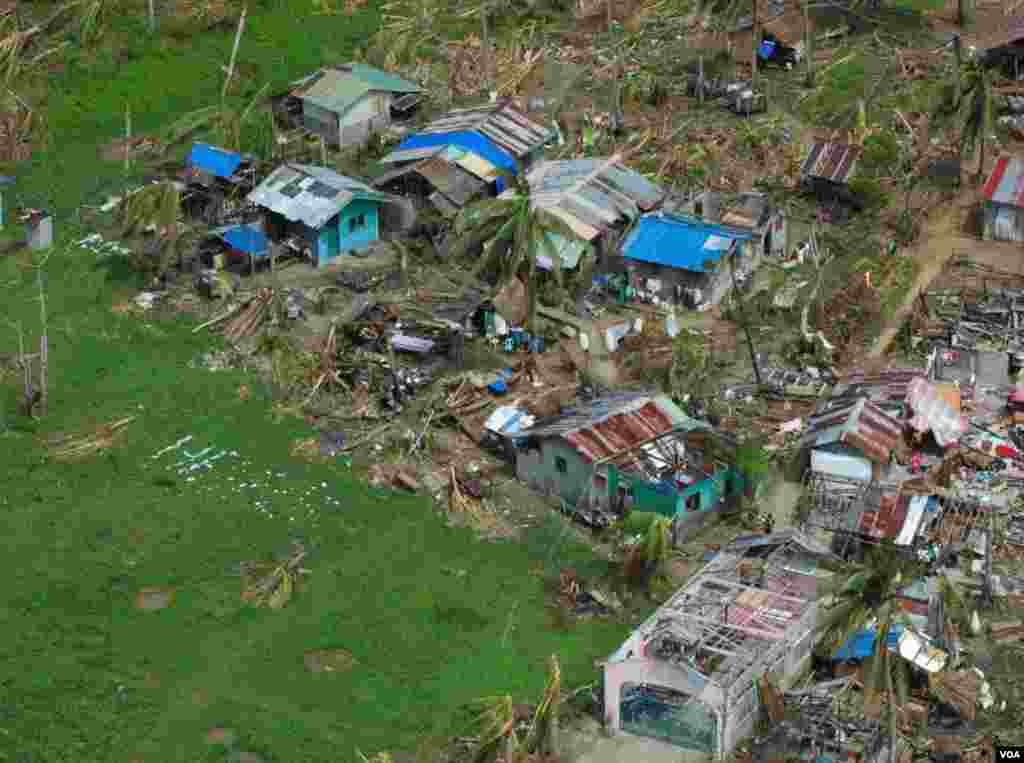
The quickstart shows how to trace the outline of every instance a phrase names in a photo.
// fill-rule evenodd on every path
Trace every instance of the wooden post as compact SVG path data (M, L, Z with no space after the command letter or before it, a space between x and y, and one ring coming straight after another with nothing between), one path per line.
M126 174L130 171L131 164L130 160L131 152L131 144L132 130L130 104L126 103L125 110L125 133L124 156L124 167Z
M699 71L698 78L698 95L700 104L703 105L705 93L704 92L704 57L701 55L698 62Z
M247 12L247 6L243 6L235 36L232 51L227 70L227 74L225 80L222 91L222 98L225 97L231 80L233 76L237 53L245 23Z
M752 32L753 38L752 78L752 88L756 90L758 77L758 52L760 45L758 6L758 0L753 0L752 20L753 24Z
M814 32L811 27L810 22L809 6L810 0L804 0L803 8L804 18L805 53L807 65L806 81L806 85L809 89L814 87Z
M37 270L37 281L39 292L41 315L40 360L40 388L39 407L41 416L46 414L48 398L48 325L45 294L42 272L42 265Z
M155 7L155 0L148 0L148 14L149 30L150 34L154 33L156 28Z
M484 66L484 84L489 97L491 91L496 88L492 80L492 64L490 46L490 40L488 22L488 9L486 0L481 0L480 10L481 18L481 54L483 58Z

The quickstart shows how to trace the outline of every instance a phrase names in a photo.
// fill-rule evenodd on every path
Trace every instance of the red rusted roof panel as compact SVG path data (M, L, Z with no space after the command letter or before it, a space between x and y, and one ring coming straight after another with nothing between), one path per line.
M674 425L672 420L657 404L652 401L631 412L615 414L597 423L566 434L565 438L587 461L592 462L629 451L641 443L671 430Z

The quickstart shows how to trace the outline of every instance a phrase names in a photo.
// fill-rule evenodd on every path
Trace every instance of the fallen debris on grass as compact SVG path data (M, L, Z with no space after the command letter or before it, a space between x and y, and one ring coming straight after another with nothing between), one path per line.
M266 606L275 610L283 608L290 601L300 576L308 575L311 571L299 565L308 553L299 545L289 558L282 563L276 564L258 563L244 565L243 574L245 582L241 596L242 600L258 606Z
M150 587L139 590L135 598L135 605L137 609L148 611L157 611L170 607L174 600L175 592L173 588Z
M50 445L55 447L52 455L58 460L67 461L82 459L101 451L112 448L126 426L135 420L136 416L130 416L102 426L92 434L66 438Z

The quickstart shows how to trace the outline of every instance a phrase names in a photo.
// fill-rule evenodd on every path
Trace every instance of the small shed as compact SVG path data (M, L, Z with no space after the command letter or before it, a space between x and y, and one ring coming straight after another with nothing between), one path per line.
M752 245L753 233L742 229L705 223L693 218L659 212L642 216L623 241L622 253L635 290L654 291L660 300L686 304L692 308L716 305L733 284L732 264L736 267L738 279L756 267L761 255L760 247ZM728 261L735 256L734 264Z
M248 196L248 200L264 210L264 232L271 243L279 245L289 241L308 252L315 263L322 267L340 255L364 249L380 238L379 216L382 206L388 198L361 181L341 175L329 169L310 165L286 164L276 169Z
M227 245L232 256L246 259L250 264L250 269L254 270L257 261L262 261L270 256L270 242L263 230L256 224L226 226L213 232L213 234Z
M305 129L340 147L360 145L366 141L372 132L382 130L390 124L392 106L402 97L423 92L420 86L396 76L362 63L350 63L344 65L327 67L294 83L290 97L301 102L301 122Z
M735 539L633 632L604 665L604 704L607 732L655 739L685 750L701 753L716 761L726 760L741 740L753 731L761 706L758 683L769 672L776 678L778 689L787 690L810 663L822 581L832 576L820 563L833 558L826 548L794 530Z
M780 257L785 255L787 248L787 227L784 211L773 207L767 195L759 192L743 192L727 200L718 192L709 191L699 195L684 207L685 213L709 223L723 225L751 232L755 241L760 245L763 255Z
M832 408L811 418L800 447L810 449L811 472L842 479L869 482L878 478L890 463L894 452L902 444L903 426L899 421L865 398L858 398L838 407Z
M1001 156L982 190L982 223L984 239L1012 242L1024 242L1024 160Z
M831 142L821 142L812 146L800 169L800 177L801 185L806 192L813 193L819 201L832 203L837 202L859 208L860 202L848 188L848 183L855 173L858 161L862 153L862 147L853 145Z

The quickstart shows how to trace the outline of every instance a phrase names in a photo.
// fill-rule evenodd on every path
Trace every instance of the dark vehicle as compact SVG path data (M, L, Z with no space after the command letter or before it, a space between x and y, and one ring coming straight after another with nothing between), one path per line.
M764 32L762 36L762 41L757 54L760 63L773 65L788 69L792 69L802 58L801 51L797 48L787 45L781 40L770 33Z

